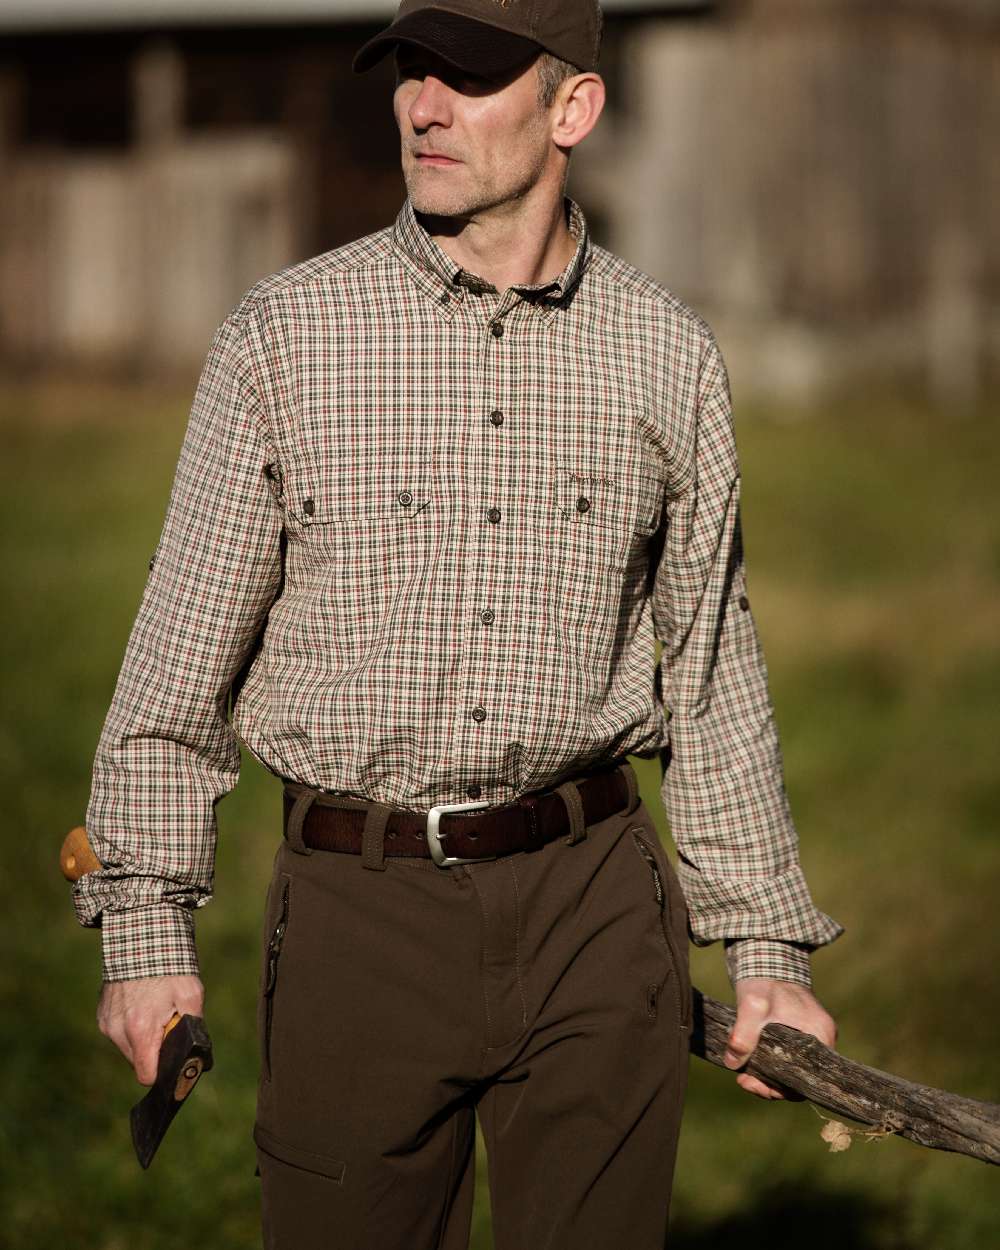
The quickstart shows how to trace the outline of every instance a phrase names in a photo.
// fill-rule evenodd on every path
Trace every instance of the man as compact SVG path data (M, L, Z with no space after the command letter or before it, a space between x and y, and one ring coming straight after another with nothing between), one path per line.
M237 783L239 738L285 785L285 826L266 903L259 1006L261 1069L255 1130L268 1247L465 1247L469 1233L477 1110L487 1143L497 1250L663 1245L686 1078L691 1014L687 943L722 940L739 1007L729 1057L741 1067L767 1021L782 1021L834 1043L835 1023L811 993L809 952L843 931L813 905L798 862L764 664L747 598L739 515L739 476L725 367L709 326L661 285L591 241L582 208L563 194L570 152L596 125L606 96L597 66L602 16L594 0L403 2L393 24L358 52L359 73L393 50L406 202L392 226L259 282L219 328L198 388L165 523L95 762L88 826L104 869L74 887L81 922L103 925L104 974L98 1023L149 1083L166 1019L202 1007L191 912L210 897L216 802ZM663 850L624 756L662 752L663 793L679 854L679 878ZM766 1099L783 1092L741 1072L740 1086Z

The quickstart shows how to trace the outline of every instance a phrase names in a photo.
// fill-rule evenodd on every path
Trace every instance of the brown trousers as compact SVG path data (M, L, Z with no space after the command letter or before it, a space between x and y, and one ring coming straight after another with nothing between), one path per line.
M569 802L574 830L543 847L476 864L439 868L430 859L385 858L385 870L368 870L359 855L315 851L281 842L267 897L258 1017L261 1064L254 1138L261 1181L264 1246L269 1250L467 1250L473 1204L476 1114L486 1143L495 1250L660 1250L666 1243L670 1196L688 1069L691 1007L686 906L674 871L642 803L585 829ZM271 937L283 923L280 951L268 953Z

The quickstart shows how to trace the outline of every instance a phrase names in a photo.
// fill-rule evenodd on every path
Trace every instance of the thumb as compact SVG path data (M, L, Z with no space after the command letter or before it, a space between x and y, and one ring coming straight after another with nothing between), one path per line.
M743 1065L756 1047L763 1025L763 1018L745 1006L738 1011L733 1028L728 1036L724 1059L725 1066L732 1069Z

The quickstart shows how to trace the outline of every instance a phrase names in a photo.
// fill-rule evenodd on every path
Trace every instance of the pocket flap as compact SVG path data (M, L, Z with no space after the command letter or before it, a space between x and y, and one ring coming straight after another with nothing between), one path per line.
M373 518L406 523L425 511L434 497L436 478L433 466L389 461L377 461L372 463L350 463L322 470L305 469L301 475L297 512L304 525L347 522Z
M646 474L631 476L594 469L582 469L562 466L558 469L555 487L556 506L566 519L575 523L650 534L658 528L664 494L664 483L659 479Z

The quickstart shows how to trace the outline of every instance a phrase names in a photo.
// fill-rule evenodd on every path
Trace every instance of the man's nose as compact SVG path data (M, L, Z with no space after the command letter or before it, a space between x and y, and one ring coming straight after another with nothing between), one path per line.
M409 111L411 121L415 129L423 129L435 122L446 124L450 121L450 90L442 80L431 75L426 75L423 80L419 91L410 104Z

